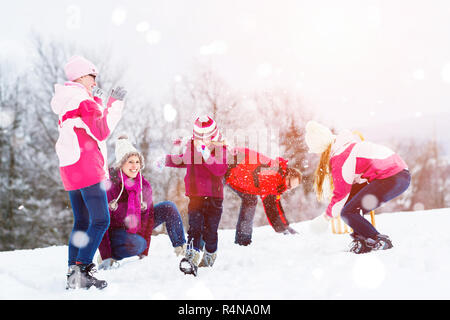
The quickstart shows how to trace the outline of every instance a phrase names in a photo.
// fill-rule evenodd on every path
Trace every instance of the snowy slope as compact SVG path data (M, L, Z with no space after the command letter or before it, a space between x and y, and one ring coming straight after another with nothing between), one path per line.
M200 299L204 300L213 299L363 299L450 299L450 208L436 210L383 214L376 217L378 230L391 236L395 247L390 250L358 255L346 252L350 239L349 235L335 235L330 232L323 235L312 234L309 230L309 220L292 225L301 233L297 235L278 235L269 227L254 228L254 243L248 247L241 247L234 244L234 230L219 230L219 254L213 269L200 269L198 277L183 275L178 269L179 259L175 255L165 234L153 238L149 257L143 260L131 258L122 261L120 269L98 272L97 277L108 281L109 285L103 292L96 289L65 291L65 281L67 246L0 252L0 299Z

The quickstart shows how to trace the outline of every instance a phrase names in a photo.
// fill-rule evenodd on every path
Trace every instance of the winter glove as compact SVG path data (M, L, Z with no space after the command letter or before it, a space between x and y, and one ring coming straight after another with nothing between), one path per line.
M123 101L126 95L127 95L127 91L122 87L118 87L114 89L113 89L111 93L110 97L116 100L118 100Z
M114 259L112 258L108 258L104 260L103 260L101 264L99 264L98 269L101 270L109 270L114 268L118 268L119 267L119 263Z
M315 233L320 234L324 233L328 230L329 222L332 219L325 214L327 213L324 213L311 220L310 225L310 229Z
M94 87L92 92L93 96L97 97L103 100L103 99L105 96L105 91L99 87L96 86Z

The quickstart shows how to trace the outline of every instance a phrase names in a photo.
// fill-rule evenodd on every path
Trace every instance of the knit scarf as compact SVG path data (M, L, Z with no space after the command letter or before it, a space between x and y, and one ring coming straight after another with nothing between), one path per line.
M128 194L128 204L126 216L124 222L127 227L127 231L136 234L140 227L141 215L141 189L142 187L140 182L141 180L141 172L134 179L130 178L121 171L119 172L122 174L124 187Z

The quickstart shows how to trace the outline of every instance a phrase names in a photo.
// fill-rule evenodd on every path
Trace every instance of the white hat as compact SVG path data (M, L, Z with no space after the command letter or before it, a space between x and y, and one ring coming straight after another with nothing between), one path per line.
M130 156L135 155L139 157L140 159L141 165L141 169L145 168L144 167L144 158L142 154L133 146L126 135L121 135L117 140L115 144L115 166L119 169Z
M306 132L305 139L307 144L309 148L309 153L321 153L325 151L331 143L333 143L336 136L330 131L330 129L319 123L315 121L308 121L306 125Z

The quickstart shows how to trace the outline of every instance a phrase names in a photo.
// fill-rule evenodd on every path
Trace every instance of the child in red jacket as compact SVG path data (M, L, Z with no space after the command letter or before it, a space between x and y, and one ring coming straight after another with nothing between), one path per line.
M281 158L271 159L262 154L247 148L235 148L232 152L234 158L226 175L226 184L241 197L242 201L238 220L236 228L235 243L245 246L251 244L253 221L257 203L257 197L260 196L263 202L264 209L269 222L276 232L291 233L296 233L296 231L290 227L281 203L281 194L288 190L293 189L299 185L301 181L301 173L296 169L288 167L287 160Z

